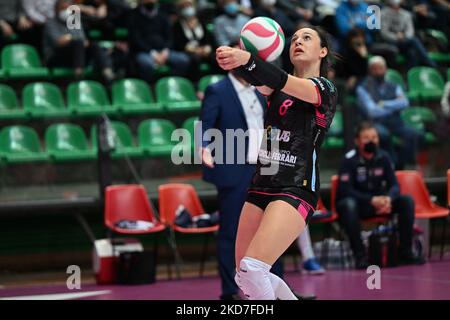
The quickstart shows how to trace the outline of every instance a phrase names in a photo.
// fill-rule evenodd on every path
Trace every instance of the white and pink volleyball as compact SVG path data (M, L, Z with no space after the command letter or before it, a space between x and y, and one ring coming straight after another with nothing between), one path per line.
M246 23L241 30L240 37L240 45L241 49L245 50L257 55L265 61L271 62L278 58L281 54L285 45L285 37L283 31L278 23L272 19L267 17L256 17Z

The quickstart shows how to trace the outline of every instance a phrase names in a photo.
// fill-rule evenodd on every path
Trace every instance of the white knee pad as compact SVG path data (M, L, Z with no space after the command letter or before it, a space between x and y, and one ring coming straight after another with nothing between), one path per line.
M242 286L240 278L240 272L238 271L237 270L234 278L235 282L240 289L242 290Z
M245 295L250 300L275 300L275 295L271 284L269 272L271 266L259 260L249 257L245 257L241 260L239 274L235 277L239 280L236 281Z

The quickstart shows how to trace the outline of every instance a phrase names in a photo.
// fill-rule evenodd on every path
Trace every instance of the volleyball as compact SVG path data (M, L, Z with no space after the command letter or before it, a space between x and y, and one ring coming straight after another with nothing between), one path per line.
M256 17L246 23L241 30L240 35L240 45L241 49L245 50L257 55L262 59L269 62L273 61L279 57L284 49L285 41L285 37L282 29L278 23L272 19L267 17Z

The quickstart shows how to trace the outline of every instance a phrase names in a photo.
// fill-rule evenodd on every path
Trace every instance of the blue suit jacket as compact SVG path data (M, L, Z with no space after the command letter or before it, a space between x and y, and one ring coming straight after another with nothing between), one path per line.
M248 175L248 171L255 171L255 165L243 164L236 164L235 160L233 164L226 164L226 129L237 129L248 130L247 124L243 107L228 75L222 80L211 85L206 89L204 98L202 104L200 120L202 121L202 137L205 131L212 128L220 130L223 137L223 164L215 164L215 168L209 168L203 165L203 176L204 180L214 184L218 187L232 187L238 185L243 177ZM265 108L266 104L265 98L257 92L262 107ZM247 156L248 144L248 139L245 140L245 160ZM205 148L212 141L205 141L202 139L202 144ZM236 160L237 150L236 139L234 145L234 154Z

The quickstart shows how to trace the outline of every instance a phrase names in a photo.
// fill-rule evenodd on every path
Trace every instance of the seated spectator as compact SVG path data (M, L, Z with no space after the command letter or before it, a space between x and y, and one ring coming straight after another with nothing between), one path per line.
M411 13L405 10L400 7L402 0L388 0L388 5L381 10L381 37L387 42L396 46L400 52L406 55L407 59L407 66L410 68L414 66L421 65L436 67L436 63L429 58L426 50L420 41L414 34L414 26Z
M300 2L293 0L270 0L274 3L281 9L294 21L302 21L315 24L320 22L320 20L315 18L314 12L316 4L316 0L304 0Z
M82 19L85 30L89 30L96 29L102 32L102 38L107 39L114 39L114 32L117 27L126 27L126 16L131 11L131 7L127 0L76 0L75 2L79 7L82 14Z
M354 28L348 34L343 49L342 58L338 64L338 73L339 77L346 79L346 88L348 92L354 92L355 89L363 79L367 76L368 64L368 48L365 40L364 31L358 28Z
M140 0L140 5L131 12L129 20L130 49L135 56L138 72L142 78L149 82L156 80L155 69L162 66L171 66L171 74L182 76L187 74L190 62L189 56L186 53L178 51L172 49L172 31L168 18L158 10L157 4L158 0Z
M239 3L235 0L223 0L222 5L222 9L225 12L214 19L214 29L215 39L218 46L229 45L235 43L239 40L240 32L242 28L250 19L249 17L239 12Z
M282 28L286 38L291 37L296 30L295 28L297 21L292 20L284 11L276 6L277 1L271 0L260 0L258 5L255 8L255 16L263 16L268 17L276 21Z
M200 77L198 65L203 62L208 63L212 66L216 65L214 48L215 47L213 34L209 33L205 26L197 16L196 9L193 0L179 0L177 3L177 9L180 17L173 27L174 49L178 51L183 51L188 54L191 60L191 72L189 72L191 78L196 81Z
M345 40L348 34L352 29L357 28L364 30L367 42L371 43L373 39L372 31L367 28L367 19L368 15L367 10L368 6L367 3L362 0L348 0L346 1L342 1L336 10L335 20L337 31L337 35L341 40Z
M436 28L437 24L436 23L437 17L435 13L431 9L430 5L429 0L403 0L402 7L413 14L414 23L417 29Z
M17 41L33 44L34 36L32 31L33 23L26 17L21 0L0 0L0 47L13 42Z
M380 56L374 56L369 61L369 76L356 88L357 98L357 103L363 117L373 121L380 136L381 144L382 148L386 150L395 161L396 169L402 169L405 164L415 164L415 160L418 143L423 141L423 134L417 130L406 126L401 117L400 112L409 106L409 102L400 85L385 80L386 69L386 61ZM394 149L392 139L394 135L401 140L399 148L398 157Z
M42 52L42 42L43 32L44 26L48 19L54 18L54 7L57 0L22 0L22 4L24 12L26 16L32 24L33 34L34 41L33 41L32 45L36 47L41 54Z
M429 0L430 4L430 8L436 15L438 17L435 22L436 22L436 27L448 35L449 33L450 35L450 26L449 22L450 18L450 1L448 0Z
M379 140L377 131L371 123L363 122L357 128L355 139L356 148L347 153L340 166L336 206L340 221L349 239L351 248L355 258L357 269L364 269L368 267L367 255L361 237L360 219L383 214L396 214L398 218L399 242L399 264L420 264L424 263L423 257L415 257L412 250L413 227L415 211L413 199L409 196L400 194L400 190L390 158L383 150L379 149Z
M82 24L79 28L68 28L66 21L69 14L66 9L74 3L70 0L57 0L55 4L55 17L47 21L44 28L43 45L44 55L46 62L49 67L61 67L74 68L76 77L80 77L83 73L83 69L87 66L88 61L92 59L96 70L100 71L105 81L109 83L114 80L115 75L113 71L111 58L94 42L87 41Z

